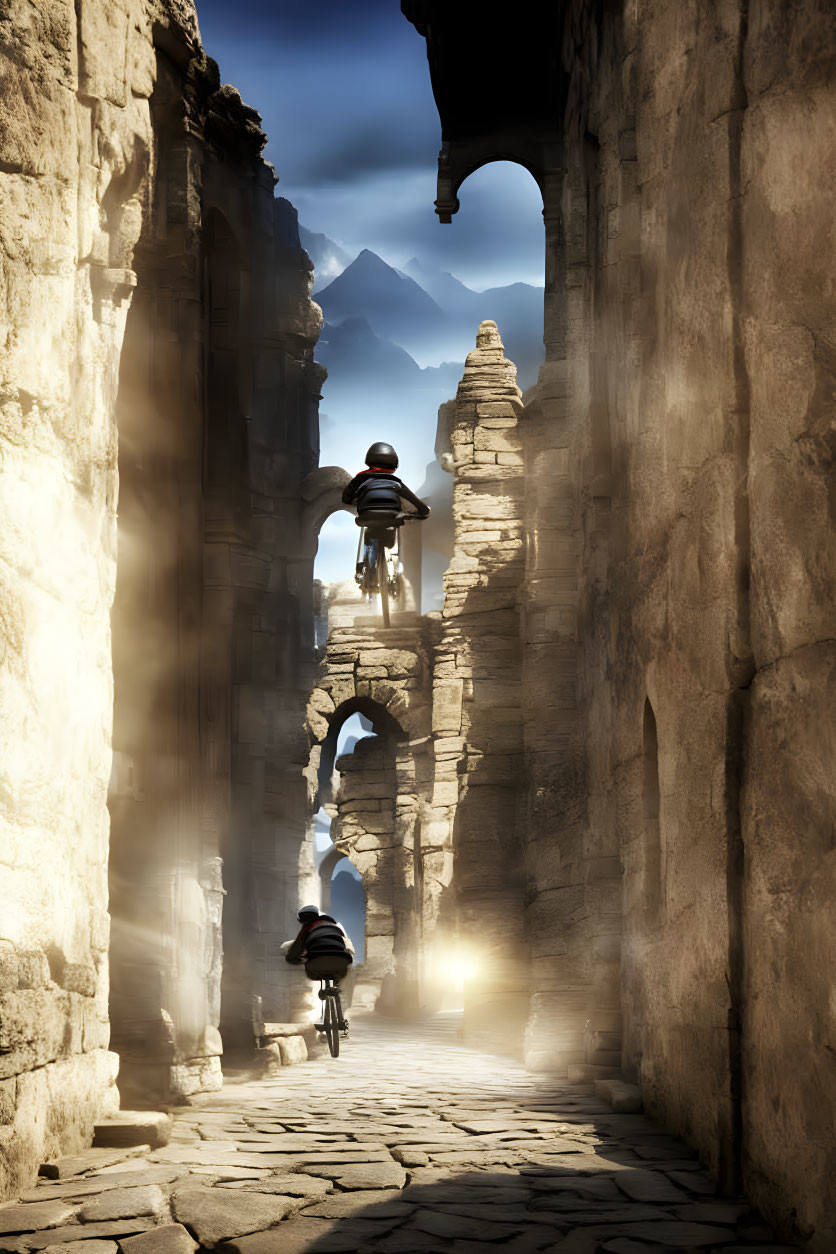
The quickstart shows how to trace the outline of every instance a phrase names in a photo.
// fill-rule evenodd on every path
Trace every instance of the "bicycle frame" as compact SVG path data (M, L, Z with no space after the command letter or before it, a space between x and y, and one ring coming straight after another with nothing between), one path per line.
M383 627L389 628L389 596L399 597L402 590L403 569L400 554L400 528L405 522L422 518L419 514L402 512L395 515L389 515L387 522L361 524L355 567L355 580L370 601L375 592L380 596ZM385 547L382 533L394 531L394 541L390 547ZM369 548L375 541L380 545L373 562L369 562Z
M348 1022L344 1017L342 1008L338 981L329 976L320 978L320 989L318 995L323 1004L323 1020L322 1025L316 1024L317 1029L325 1034L331 1056L339 1057L339 1036L341 1031L344 1036L348 1035Z

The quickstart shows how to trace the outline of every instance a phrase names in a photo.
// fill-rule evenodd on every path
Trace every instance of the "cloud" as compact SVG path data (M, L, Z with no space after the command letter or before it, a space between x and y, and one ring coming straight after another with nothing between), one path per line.
M424 263L449 271L477 290L519 281L542 285L544 280L544 230L540 192L530 175L519 167L502 163L483 168L467 180L460 193L461 207L451 224L440 224L434 210L436 185L434 165L380 172L353 183L322 189L282 184L283 193L298 207L300 220L308 229L325 233L351 251L358 252L367 246L395 267L402 267L416 254Z
M342 47L379 41L382 35L393 26L393 20L409 29L417 41L416 33L405 21L395 0L319 0L314 4L300 0L236 0L232 14L228 0L197 0L198 17L204 42L207 28L213 29L218 23L227 23L243 37L261 42L266 38L272 42L290 47L305 47L314 53L327 44L336 44Z
M397 0L285 0L272 4L259 0L197 0L204 46L219 62L222 79L236 84L247 102L260 111L269 140L264 156L275 164L280 180L279 192L297 205L302 223L357 252L366 246L400 267L413 256L452 272L475 288L522 280L542 283L544 244L539 193L530 176L516 168L495 165L472 175L461 191L462 208L451 225L440 225L434 212L440 124L432 95L424 41L402 15Z

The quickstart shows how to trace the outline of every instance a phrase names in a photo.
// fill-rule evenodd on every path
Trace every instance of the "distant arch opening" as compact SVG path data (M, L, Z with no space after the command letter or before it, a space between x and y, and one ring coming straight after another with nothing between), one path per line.
M320 802L326 804L332 800L332 788L331 784L335 763L338 757L354 751L357 741L370 735L391 737L397 740L405 739L405 733L397 719L376 701L367 697L356 697L344 702L333 716L328 733L322 744L318 777Z
M363 963L365 954L366 898L360 873L348 857L343 857L338 859L332 869L330 879L330 913L335 917L349 935L355 950L354 961L356 966Z
M361 532L355 522L355 515L344 510L337 510L329 515L320 528L314 566L314 643L320 658L327 643L329 618L329 604L339 586L348 583L348 592L355 592L354 580L358 541ZM360 595L358 590L356 595L359 602Z
M660 825L660 798L657 725L655 715L649 699L645 700L643 726L643 833L644 899L647 922L652 927L658 926L661 921L664 893L663 887L664 873L664 864Z
M356 966L362 964L365 952L366 896L359 870L336 846L331 837L332 814L321 805L314 819L314 856L320 882L320 908L327 913L331 913L344 928L354 945ZM376 737L371 720L355 710L340 725L336 737L334 759L352 753L360 741Z

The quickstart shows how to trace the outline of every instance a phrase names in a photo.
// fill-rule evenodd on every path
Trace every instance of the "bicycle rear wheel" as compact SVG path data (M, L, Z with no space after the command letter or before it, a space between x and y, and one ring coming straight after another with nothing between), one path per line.
M328 995L325 1000L324 1015L324 1021L325 1033L331 1055L336 1058L339 1054L339 1024L340 1020L339 1007L334 1003L337 996L336 991L329 990Z
M389 608L388 574L385 545L381 539L379 544L377 570L377 583L380 596L383 627L387 629L390 625Z

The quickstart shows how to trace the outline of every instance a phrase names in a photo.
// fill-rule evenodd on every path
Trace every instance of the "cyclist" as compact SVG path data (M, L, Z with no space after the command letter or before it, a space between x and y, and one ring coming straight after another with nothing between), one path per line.
M297 918L302 926L295 939L285 954L286 962L297 965L304 963L306 974L312 979L319 979L326 976L339 980L344 978L353 960L349 939L342 928L332 916L320 912L317 906L305 906L298 913Z
M350 1006L353 997L354 981L353 972L346 977L353 962L354 946L341 925L331 916L320 912L318 907L312 905L301 908L297 917L302 926L295 939L285 953L286 961L295 965L304 963L306 976L312 980L332 979L345 990L346 1004ZM325 1022L321 1021L314 1025L318 1031L326 1030ZM342 1017L340 1026L347 1031L348 1023Z
M381 542L386 549L394 547L399 514L402 510L402 498L413 505L418 518L425 520L431 509L407 487L395 473L399 463L397 454L391 445L383 441L372 443L365 456L367 469L358 473L341 493L343 502L357 507L357 524L364 528L364 558L356 564L355 580L365 592L373 592L377 586L376 572ZM387 611L384 607L384 625L388 625Z
M345 504L357 506L357 523L367 528L367 539L382 539L385 547L391 548L395 538L395 516L402 511L402 500L408 501L415 509L418 516L423 519L429 515L431 509L407 487L395 473L400 462L393 447L385 442L375 442L368 449L365 459L367 469L358 473L344 489L342 499Z

